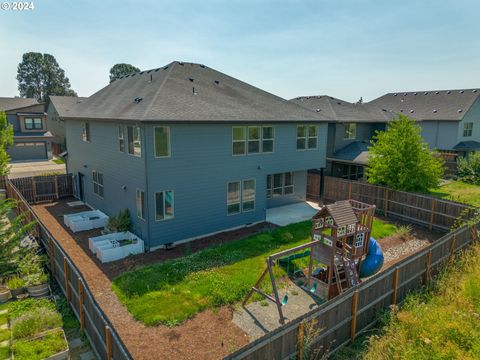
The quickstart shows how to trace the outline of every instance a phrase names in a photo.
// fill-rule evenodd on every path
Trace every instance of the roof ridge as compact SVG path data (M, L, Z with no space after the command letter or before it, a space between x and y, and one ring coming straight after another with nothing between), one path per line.
M174 61L166 66L168 66L168 71L159 87L152 98L152 99L145 111L142 117L146 117L146 116L154 105L156 99L157 99L160 92L163 88L168 78L173 70L173 69L177 62L175 61Z

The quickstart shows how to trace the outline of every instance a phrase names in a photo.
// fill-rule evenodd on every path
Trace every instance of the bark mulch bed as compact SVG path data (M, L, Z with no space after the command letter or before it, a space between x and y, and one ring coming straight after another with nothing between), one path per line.
M180 325L173 328L169 328L165 326L147 327L133 318L126 308L118 299L112 290L111 277L132 267L130 260L123 261L121 266L114 264L109 267L102 264L92 256L88 246L88 237L95 236L101 233L97 230L82 232L79 236L75 235L64 226L62 215L86 210L86 207L70 207L65 203L72 199L68 199L55 203L32 206L35 212L42 222L50 231L81 272L97 302L109 319L134 359L219 359L248 343L248 336L232 322L233 313L231 307L224 307L215 312L206 310ZM213 244L217 244L260 231L269 225L263 225L258 226L208 238L199 240L200 244L192 243L188 251L195 251ZM160 250L139 256L142 265L184 255L185 247L180 246L170 251ZM137 266L139 262L134 260Z

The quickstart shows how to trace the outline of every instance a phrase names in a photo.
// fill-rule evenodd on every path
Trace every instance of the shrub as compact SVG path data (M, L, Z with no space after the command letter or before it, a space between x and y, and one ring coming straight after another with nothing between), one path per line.
M17 339L27 338L44 331L62 326L62 322L61 315L54 310L47 308L36 308L13 320L12 319L11 325L13 337Z
M7 280L6 285L7 285L9 289L17 289L21 288L25 286L25 280L21 278L18 276L14 276Z
M106 227L106 231L111 233L114 232L121 232L130 231L131 229L131 225L130 214L128 209L125 209L120 211L117 215L110 216Z
M38 339L32 340L18 340L13 343L12 348L16 360L38 360L47 358L62 351L66 350L67 346L62 331L57 331L59 332L50 333Z
M37 309L41 309L54 310L55 308L55 304L47 299L30 299L32 298L19 301L11 302L9 305L9 315L10 319L14 319L19 317L33 310Z
M411 225L401 225L403 226L399 226L398 229L397 234L401 236L407 237L411 235L413 231L413 229Z
M477 151L468 155L468 156L463 158L459 158L457 162L458 166L457 174L458 178L465 182L473 184L480 185L480 152Z

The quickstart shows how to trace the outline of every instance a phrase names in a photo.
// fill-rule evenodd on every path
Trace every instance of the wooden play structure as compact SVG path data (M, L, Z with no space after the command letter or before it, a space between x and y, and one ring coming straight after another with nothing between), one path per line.
M285 322L282 307L288 303L288 292L280 299L274 276L273 269L279 260L286 257L309 256L309 262L304 289L314 295L324 299L331 299L347 289L356 285L360 282L359 271L362 260L368 251L375 210L375 206L352 200L346 200L322 206L312 219L312 241L308 243L270 255L266 260L267 264L266 268L260 277L244 299L243 305L245 305L254 292L275 303L279 312L280 324ZM268 273L273 289L273 297L260 289L260 284ZM304 253L299 254L303 249Z

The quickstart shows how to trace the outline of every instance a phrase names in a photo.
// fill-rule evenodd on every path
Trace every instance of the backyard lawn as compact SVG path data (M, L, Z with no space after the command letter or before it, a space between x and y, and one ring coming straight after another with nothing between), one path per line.
M305 221L218 246L212 247L184 257L141 268L121 275L113 281L113 289L134 317L145 324L151 326L160 324L175 325L206 309L213 309L223 305L235 303L241 301L265 268L265 260L268 255L310 241L311 221ZM394 234L398 229L393 225L375 219L372 237L379 239ZM285 276L285 270L278 266L275 270L275 277ZM270 292L270 287L266 281L262 287Z
M480 206L480 186L476 185L468 184L464 182L460 181L451 181L436 189L431 191L432 195L448 200L458 201L463 203L467 203L474 206Z

